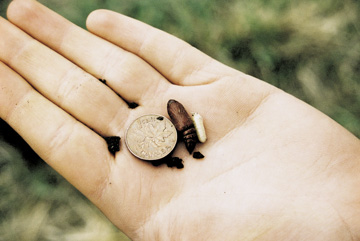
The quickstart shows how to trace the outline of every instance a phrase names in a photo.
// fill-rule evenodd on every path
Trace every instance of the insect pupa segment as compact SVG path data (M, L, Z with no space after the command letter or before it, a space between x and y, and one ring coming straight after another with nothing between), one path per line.
M197 140L197 136L192 119L186 111L183 105L177 101L172 99L168 101L167 106L167 110L170 117L174 125L178 132L182 134L182 137L185 144L186 148L191 155L192 152L195 148Z

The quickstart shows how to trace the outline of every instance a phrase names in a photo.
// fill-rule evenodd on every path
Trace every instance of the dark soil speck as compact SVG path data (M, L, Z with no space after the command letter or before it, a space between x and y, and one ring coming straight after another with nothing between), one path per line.
M111 136L109 137L104 137L105 141L107 142L108 148L108 149L112 155L116 155L114 154L120 150L120 139L122 139L118 136Z
M199 152L194 152L193 154L193 158L197 159L201 159L204 158L204 155Z

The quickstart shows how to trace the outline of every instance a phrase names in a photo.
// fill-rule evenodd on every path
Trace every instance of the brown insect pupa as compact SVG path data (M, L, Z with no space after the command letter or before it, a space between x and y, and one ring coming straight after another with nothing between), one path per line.
M170 117L175 127L180 134L181 134L187 150L191 154L194 149L195 149L196 143L198 139L196 133L193 122L191 118L187 112L182 104L175 100L172 99L168 101L167 106L167 110Z

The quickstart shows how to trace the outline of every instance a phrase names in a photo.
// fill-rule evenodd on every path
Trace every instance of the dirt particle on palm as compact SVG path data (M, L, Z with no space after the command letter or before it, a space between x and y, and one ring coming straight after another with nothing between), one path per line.
M128 106L130 109L134 109L138 107L139 105L138 104L134 102L130 102L129 104L128 102Z
M122 139L118 136L111 136L109 137L104 137L105 140L108 146L108 148L109 152L113 155L120 150L120 139Z
M193 158L198 159L203 159L204 157L204 155L202 153L198 152L194 152L193 154Z

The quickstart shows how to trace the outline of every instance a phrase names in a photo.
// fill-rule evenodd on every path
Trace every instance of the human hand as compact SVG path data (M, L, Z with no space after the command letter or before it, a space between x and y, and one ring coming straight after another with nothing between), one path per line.
M276 88L221 64L176 38L130 18L105 10L97 11L90 15L87 23L90 33L77 27L34 1L18 1L13 2L9 7L8 18L17 27L0 18L0 59L4 64L0 64L0 116L19 132L40 156L83 193L108 216L111 221L134 240L270 240L309 239L342 240L359 239L360 207L360 179L359 140L326 116L309 106ZM134 119L144 114L155 113L166 115L166 104L169 99L177 99L190 111L200 112L204 117L209 141L197 147L206 157L201 161L194 160L180 144L173 155L184 158L185 169L170 169L165 166L154 167L133 157L122 142L122 148L114 157L108 152L106 143L101 136L124 135L125 130ZM131 110L123 100L140 104L138 108ZM97 78L106 79L107 86L99 82Z

